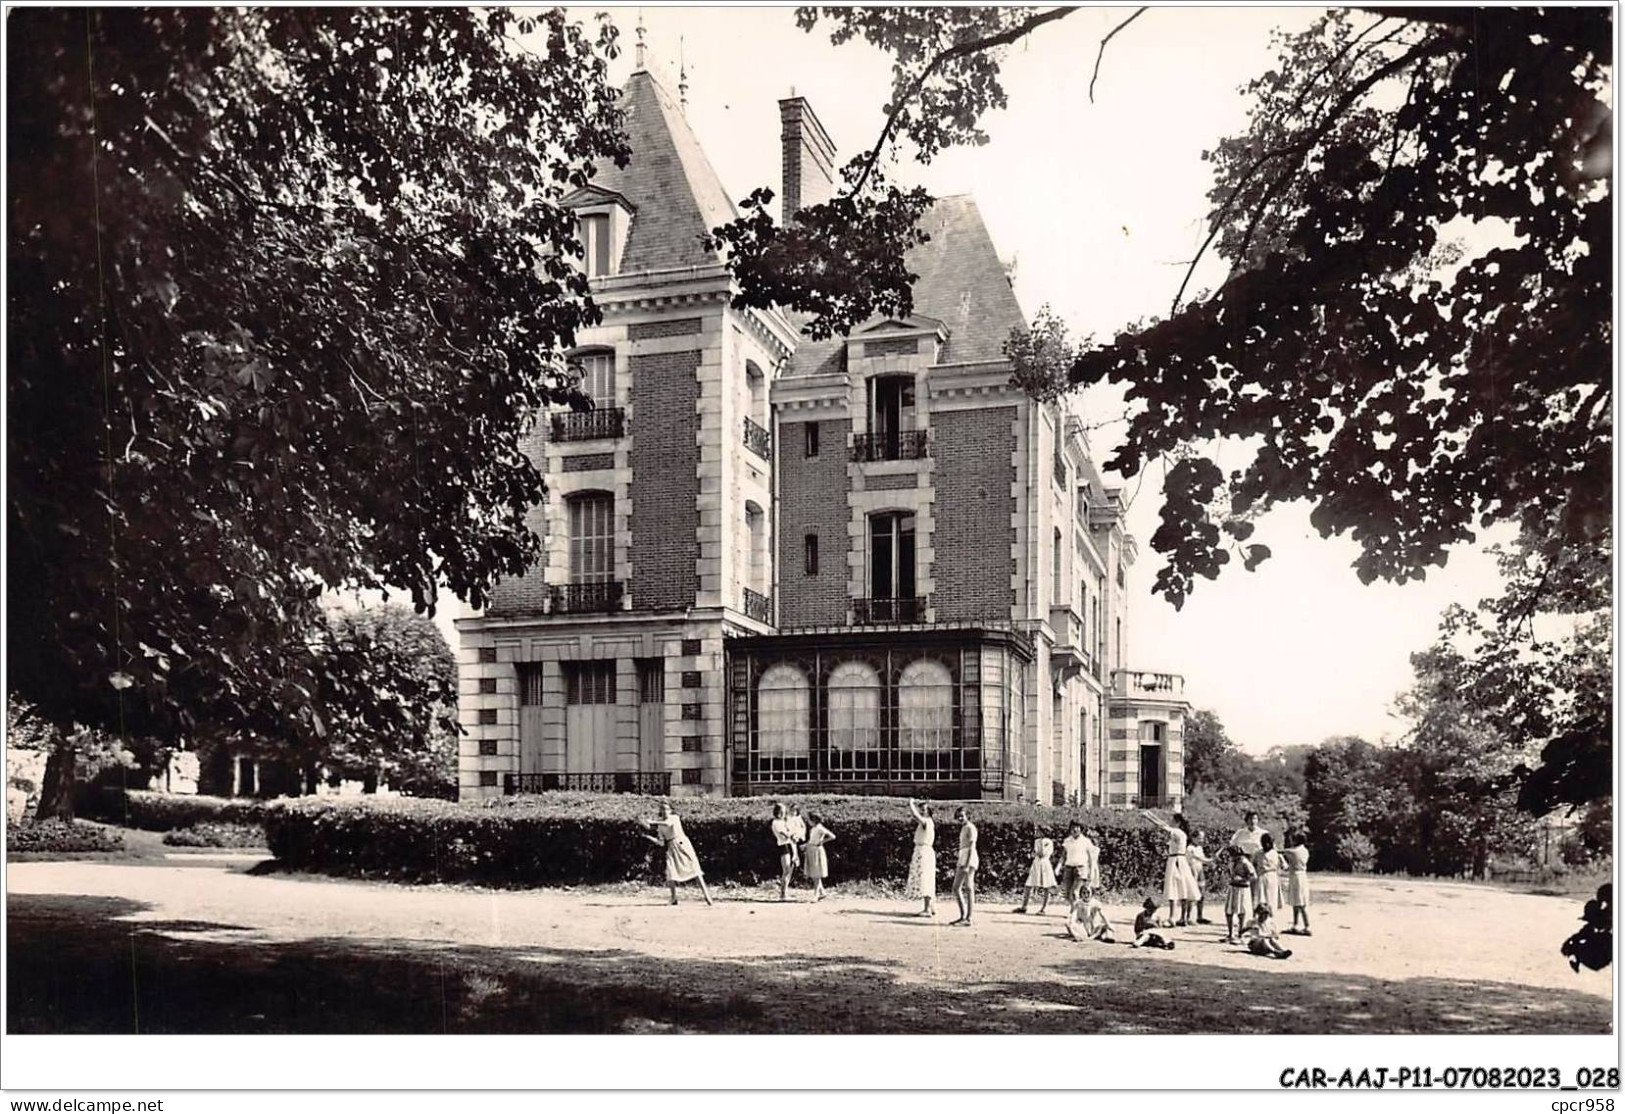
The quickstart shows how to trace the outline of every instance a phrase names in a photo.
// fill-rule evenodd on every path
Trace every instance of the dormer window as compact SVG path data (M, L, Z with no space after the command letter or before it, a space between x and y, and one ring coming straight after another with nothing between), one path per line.
M582 246L581 267L589 279L620 273L622 256L635 210L628 200L618 192L595 185L589 185L573 192L561 201L562 206L574 212L576 238Z
M589 278L599 277L610 273L612 253L610 218L607 212L581 215L577 223L577 234L584 247L584 267Z

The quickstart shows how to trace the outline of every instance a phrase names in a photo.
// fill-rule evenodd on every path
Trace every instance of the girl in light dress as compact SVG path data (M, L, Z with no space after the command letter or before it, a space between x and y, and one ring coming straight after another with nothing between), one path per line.
M1303 834L1299 832L1287 835L1287 848L1283 855L1286 870L1284 892L1284 904L1291 906L1293 913L1292 927L1285 930L1289 934L1311 936L1307 906L1310 902L1310 888L1308 876L1309 853ZM1301 917L1302 929L1297 928Z
M1022 905L1013 911L1018 914L1027 914L1035 890L1041 893L1042 899L1039 915L1044 915L1052 892L1058 884L1053 866L1054 844L1051 839L1043 836L1040 827L1035 823L1032 828L1034 839L1032 860L1025 884L1024 899Z
M1176 923L1188 925L1190 904L1195 901L1199 894L1187 854L1190 827L1181 814L1174 814L1172 823L1166 822L1152 812L1145 812L1145 816L1168 834L1168 844L1165 861L1164 895L1169 904L1168 922L1174 923L1178 912L1183 909L1185 917Z
M1260 837L1260 850L1255 857L1254 863L1258 876L1259 900L1257 904L1267 906L1272 910L1279 909L1282 905L1281 883L1280 874L1283 863L1281 853L1275 849L1273 836L1266 831Z
M935 916L934 900L937 874L936 859L934 849L934 823L931 806L910 800L907 805L916 822L909 870L904 896L923 899L924 905L919 916Z
M1232 846L1225 848L1223 861L1228 865L1229 883L1225 906L1226 928L1226 943L1237 943L1239 931L1247 924L1252 901L1253 886L1257 878L1257 873L1251 858L1239 847Z
M828 861L825 845L834 840L834 836L824 824L819 813L811 812L808 816L811 826L806 837L803 868L807 878L813 882L815 903L824 899L824 880L828 875Z
M1195 924L1205 925L1213 923L1204 916L1205 891L1204 878L1204 868L1210 862L1202 844L1203 832L1193 832L1187 849L1187 856L1196 887L1195 910ZM1182 923L1190 918L1182 917Z
M1289 958L1293 953L1281 945L1278 938L1279 933L1273 917L1271 908L1261 902L1254 910L1254 919L1242 929L1241 937L1246 941L1248 951L1255 955L1281 959Z
M779 855L780 876L779 880L781 901L788 901L788 891L798 860L798 851L785 806L777 803L773 805L770 827Z
M1086 884L1079 888L1075 901L1070 905L1066 929L1069 936L1075 941L1092 940L1103 943L1115 943L1114 931L1094 890Z
M695 850L684 832L680 818L673 810L668 802L662 801L659 807L660 815L658 820L639 820L638 824L650 830L643 837L663 847L666 853L666 875L670 891L670 905L678 904L677 883L697 880L707 906L714 904L705 881Z

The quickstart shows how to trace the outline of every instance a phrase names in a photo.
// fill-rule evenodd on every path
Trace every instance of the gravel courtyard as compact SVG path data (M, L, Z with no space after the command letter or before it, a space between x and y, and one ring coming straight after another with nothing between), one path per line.
M711 910L691 891L676 909L654 888L498 892L250 873L248 862L192 858L152 862L31 862L10 864L8 877L9 1023L12 1033L955 1032L1598 1033L1610 1030L1610 972L1571 972L1556 949L1577 924L1582 901L1447 883L1317 875L1313 939L1286 938L1298 952L1288 961L1260 960L1222 942L1222 924L1173 931L1175 952L1150 952L1067 940L1058 902L1047 917L1013 915L1006 902L984 907L974 928L951 928L952 902L935 922L914 916L911 902L834 894L822 904L779 905L764 891L723 891ZM1126 924L1129 907L1109 910Z

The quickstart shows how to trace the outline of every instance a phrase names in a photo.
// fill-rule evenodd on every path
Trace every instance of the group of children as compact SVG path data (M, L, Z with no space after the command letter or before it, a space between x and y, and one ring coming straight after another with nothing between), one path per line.
M1217 860L1228 875L1225 943L1242 944L1255 955L1284 959L1293 953L1280 942L1281 934L1309 936L1308 850L1301 832L1287 834L1284 851L1276 849L1273 836L1259 825L1257 814L1250 812ZM1045 914L1053 891L1063 889L1068 910L1066 929L1071 939L1115 943L1117 934L1100 901L1100 834L1074 820L1061 844L1062 866L1058 877L1054 865L1055 843L1033 824L1033 853L1018 914L1028 914L1034 897L1040 899L1039 914ZM1134 920L1131 946L1173 950L1175 942L1158 930L1213 923L1205 917L1203 875L1210 861L1203 847L1201 832L1192 832L1183 815L1175 814L1167 821L1149 811L1142 814L1168 834L1164 876L1165 916L1156 897L1147 897ZM780 859L780 899L787 901L794 872L799 866L813 885L813 901L822 901L830 866L825 846L836 838L818 814L775 803L770 828ZM648 839L665 847L672 904L677 902L677 882L697 881L708 905L712 901L693 849L669 804L661 802L659 820L642 822L649 831ZM924 899L923 915L934 915L935 879L934 822L930 805L909 801L916 828L906 895ZM969 925L974 908L974 878L978 866L977 831L962 807L955 811L961 827L953 890L960 907L959 925ZM1293 909L1292 927L1281 930L1274 912L1288 905Z
M1309 936L1308 850L1301 832L1287 835L1285 852L1276 849L1273 836L1259 826L1256 813L1247 813L1244 825L1218 857L1228 876L1225 943L1243 943L1252 954L1285 960L1293 953L1280 942L1281 934ZM1174 941L1156 930L1213 923L1204 916L1204 871L1210 861L1202 845L1202 833L1192 833L1184 817L1176 814L1167 822L1150 812L1143 814L1169 835L1163 888L1169 911L1162 916L1157 898L1147 898L1134 921L1131 946L1174 949ZM1095 832L1086 833L1074 822L1068 838L1067 870L1075 860L1085 866L1082 878L1072 874L1067 884L1068 933L1073 939L1115 943L1116 933L1099 899L1099 848ZM1041 914L1057 882L1051 864L1054 843L1036 831L1033 858L1027 879L1025 900L1015 912L1026 913L1036 892L1042 896ZM1275 911L1289 905L1294 909L1292 927L1281 931L1275 919Z

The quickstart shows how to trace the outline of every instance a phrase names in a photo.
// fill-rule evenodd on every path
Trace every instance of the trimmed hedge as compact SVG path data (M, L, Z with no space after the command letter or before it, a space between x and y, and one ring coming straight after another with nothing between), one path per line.
M499 887L657 881L663 878L663 852L642 838L634 820L655 816L655 802L647 798L560 793L465 804L419 799L285 799L268 804L263 813L271 854L291 869L423 883L469 883ZM979 830L980 883L990 889L1019 890L1030 866L1033 823L1058 843L1073 818L1101 832L1102 886L1107 890L1161 892L1167 836L1138 813L1114 810L1078 810L992 802L967 802ZM903 800L874 797L780 798L820 813L837 838L829 849L832 882L863 880L901 884L907 875L914 825ZM676 803L709 881L754 884L777 878L777 854L769 829L771 798L684 799ZM939 888L945 891L951 880L958 841L951 804L936 804ZM1241 820L1216 809L1188 817L1195 829L1209 832L1204 844L1213 855ZM1217 889L1217 870L1208 870L1208 883Z
M161 839L165 845L183 847L223 848L263 848L266 844L263 826L228 823L203 822L189 827L167 831Z
M8 854L73 854L89 852L116 852L124 850L123 835L86 824L51 819L46 821L30 822L7 825L6 850Z
M108 787L80 802L80 811L87 817L136 829L164 832L196 827L201 824L233 824L257 827L261 825L266 802L249 798L224 798L191 794L178 794Z

